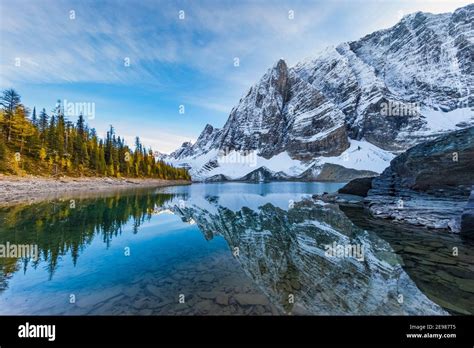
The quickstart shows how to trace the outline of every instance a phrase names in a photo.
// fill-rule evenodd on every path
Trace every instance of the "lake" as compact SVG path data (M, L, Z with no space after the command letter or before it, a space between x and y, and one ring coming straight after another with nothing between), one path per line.
M474 249L472 243L452 234L441 235L422 229L397 227L385 222L372 219L358 208L329 204L312 199L312 195L336 191L343 183L218 183L122 191L75 199L53 199L38 203L0 208L0 245L32 245L37 247L38 256L0 258L0 314L61 315L422 315L474 314Z

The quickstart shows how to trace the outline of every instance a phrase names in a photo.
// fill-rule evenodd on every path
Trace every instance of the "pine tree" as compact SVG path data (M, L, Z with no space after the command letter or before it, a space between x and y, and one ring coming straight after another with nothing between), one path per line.
M12 122L14 114L14 111L20 103L21 99L18 93L13 89L8 89L3 92L3 94L0 98L0 103L3 107L5 112L4 119L5 117L4 124L4 133L6 136L7 143L11 141Z
M56 133L56 116L53 114L50 119L50 120L47 133L47 146L49 151L48 152L55 161L55 157L58 153L58 145Z
M102 139L100 142L99 149L99 165L98 163L99 169L99 173L102 175L107 175L106 165L105 156L105 151Z
M37 127L37 122L38 122L36 114L36 108L34 107L33 109L31 121L34 126Z
M38 126L40 134L41 145L44 146L47 138L48 122L48 116L44 108L43 108L39 116Z
M76 132L74 140L73 152L73 161L76 167L80 165L81 166L86 166L89 162L89 155L87 149L87 143L86 130L84 118L82 114L80 114L78 120L76 124Z
M20 96L13 90L6 90L0 100L2 107L0 111L0 171L8 171L8 152L19 152L30 158L29 161L38 161L39 167L49 174L52 168L54 174L99 175L135 177L150 177L168 179L190 179L189 173L184 168L174 168L161 161L156 161L151 148L145 149L138 136L135 140L135 148L133 152L125 143L124 138L116 135L112 125L108 131L105 139L99 139L95 129L89 129L82 114L75 124L66 119L59 100L50 118L43 107L37 119L35 107L30 120L28 116L28 109L20 103ZM12 171L15 171L15 163L12 163ZM31 167L27 166L23 168L26 170Z
M59 110L57 116L57 127L56 131L57 143L58 148L57 148L59 156L63 157L67 155L65 144L66 144L66 134L65 132L66 122L61 106L59 106Z

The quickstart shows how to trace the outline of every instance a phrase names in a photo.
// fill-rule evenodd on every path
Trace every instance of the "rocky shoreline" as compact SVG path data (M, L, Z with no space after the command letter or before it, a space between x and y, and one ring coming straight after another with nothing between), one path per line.
M187 181L179 180L146 179L126 178L90 177L74 178L70 177L52 178L32 176L24 176L26 177L14 176L0 175L0 206L6 206L23 203L32 203L51 198L66 198L89 196L100 192L104 193L127 189L131 189L160 187L191 184Z
M356 179L340 189L338 194L318 196L315 199L346 203L350 200L345 195L349 194L365 197L358 204L362 204L373 216L390 220L397 222L460 233L466 236L474 236L472 200L468 196L474 197L474 127L446 134L434 140L417 145L392 160L390 166L379 176L372 179Z

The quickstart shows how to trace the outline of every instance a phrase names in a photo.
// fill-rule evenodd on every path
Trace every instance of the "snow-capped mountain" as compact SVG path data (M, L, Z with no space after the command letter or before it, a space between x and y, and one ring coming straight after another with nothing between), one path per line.
M297 64L290 68L280 59L247 93L232 110L223 128L217 129L207 125L195 143L187 143L163 159L176 165L189 167L194 180L264 180L269 179L332 180L337 178L326 173L334 172L332 164L354 170L366 170L362 173L343 174L338 180L346 180L346 176L369 175L383 171L395 154L405 150L412 146L446 132L474 124L473 111L474 102L470 90L474 82L472 67L474 55L474 5L471 4L452 13L441 14L417 13L406 16L392 28L375 32L359 40L327 49L316 57Z

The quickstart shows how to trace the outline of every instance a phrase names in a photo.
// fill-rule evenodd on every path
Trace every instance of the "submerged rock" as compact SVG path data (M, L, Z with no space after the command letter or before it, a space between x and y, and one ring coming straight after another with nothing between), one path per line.
M474 279L474 270L472 266L474 244L474 240L463 238L459 234L449 233L435 233L431 230L408 224L396 224L391 221L375 217L370 214L362 207L351 205L339 205L349 219L360 228L369 231L374 231L378 237L388 242L397 255L402 261L403 268L421 291L429 298L446 309L453 314L474 314L473 294L471 279ZM453 246L456 246L456 252L453 251Z

